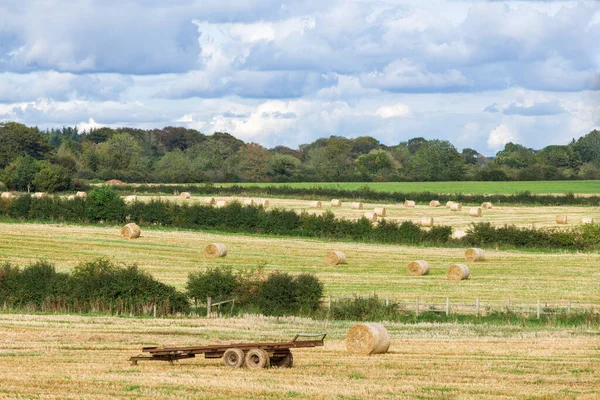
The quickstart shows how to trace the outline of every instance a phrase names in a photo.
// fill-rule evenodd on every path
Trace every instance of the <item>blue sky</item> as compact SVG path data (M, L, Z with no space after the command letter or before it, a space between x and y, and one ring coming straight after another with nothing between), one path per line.
M14 120L44 128L76 125L83 129L99 126L152 128L173 125L191 127L208 134L224 130L246 141L254 141L270 147L280 144L292 147L331 135L354 137L370 134L389 146L417 136L449 140L459 148L471 147L492 155L512 140L534 148L566 143L600 126L600 1L483 1L435 0L337 1L213 0L191 1L122 0L86 1L34 0L23 2L0 0L0 121Z

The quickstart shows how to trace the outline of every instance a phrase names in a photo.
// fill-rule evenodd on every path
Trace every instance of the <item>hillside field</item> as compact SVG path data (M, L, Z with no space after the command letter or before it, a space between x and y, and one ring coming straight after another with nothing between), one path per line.
M563 194L567 193L584 194L600 194L600 180L573 180L571 181L527 181L487 182L477 181L445 182L346 182L342 183L324 182L311 182L275 184L271 183L241 183L215 184L221 186L230 186L234 185L247 186L279 186L284 185L299 188L308 188L317 187L347 190L356 190L366 186L375 191L388 192L406 192L410 193L419 192L476 194L515 194L528 191L534 194Z

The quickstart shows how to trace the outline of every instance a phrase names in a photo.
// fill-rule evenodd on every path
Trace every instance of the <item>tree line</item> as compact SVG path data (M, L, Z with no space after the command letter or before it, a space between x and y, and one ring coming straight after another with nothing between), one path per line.
M200 182L267 182L430 181L481 180L485 181L528 180L600 179L600 131L595 130L566 145L550 145L538 151L510 142L493 157L486 157L475 149L467 148L460 151L448 141L426 139L419 137L388 147L372 137L364 136L351 139L338 136L319 139L296 149L280 146L268 149L256 143L246 143L227 133L216 132L209 136L195 130L181 127L166 127L162 129L109 128L105 127L81 132L75 127L43 130L14 122L0 123L0 182L9 190L56 192L71 189L81 180L100 180L117 179L129 182L195 183Z

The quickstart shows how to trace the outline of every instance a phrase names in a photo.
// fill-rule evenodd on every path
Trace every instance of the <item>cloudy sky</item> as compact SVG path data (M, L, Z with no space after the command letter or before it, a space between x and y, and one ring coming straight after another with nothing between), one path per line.
M389 146L416 136L447 139L459 148L472 147L491 156L511 140L537 149L550 144L564 144L600 126L600 1L329 0L240 0L231 2L220 0L78 0L0 0L0 121L12 120L44 128L76 125L83 129L98 126L153 128L174 125L195 128L206 134L224 130L246 141L254 141L269 147L281 144L293 147L330 135L355 136L372 135Z

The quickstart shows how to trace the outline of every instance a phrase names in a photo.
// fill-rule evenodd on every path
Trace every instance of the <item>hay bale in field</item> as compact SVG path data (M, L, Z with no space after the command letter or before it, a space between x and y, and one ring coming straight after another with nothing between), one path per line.
M75 196L79 198L86 198L87 196L87 192L83 191L78 191Z
M594 222L593 218L585 217L583 218L582 219L582 224L593 224Z
M475 217L481 217L482 215L482 208L480 207L472 207L474 208L470 208L469 213L470 216Z
M415 206L415 201L409 200L405 200L404 205L405 207L410 208L414 208Z
M375 212L365 212L364 217L368 219L369 221L373 222L377 222L378 218L378 214Z
M137 200L137 196L135 195L129 195L131 196L126 196L125 198L125 202L128 203L136 202Z
M269 201L265 199L262 199L257 202L257 205L261 206L265 209L269 207Z
M124 186L125 184L125 183L119 180L113 179L109 180L107 180L106 183L109 186Z
M1 198L5 198L9 199L14 197L12 193L10 192L2 192L1 197Z
M411 262L407 266L407 270L409 275L414 276L428 275L430 270L430 266L428 262L424 260L419 260Z
M440 202L437 200L432 200L431 202L430 200L429 206L432 207L440 207Z
M191 199L191 194L188 192L181 192L180 195L181 198L184 199Z
M470 272L468 266L464 264L457 263L451 265L448 269L446 275L448 280L465 280L469 278Z
M373 210L378 216L385 217L386 215L386 209L383 207L377 207Z
M466 236L466 232L463 230L454 230L451 236L454 239L460 239Z
M77 197L74 195L69 195L65 198L68 200L73 200Z
M388 351L390 344L390 338L384 326L378 323L360 323L351 327L346 336L346 347L348 352L354 354L368 355L373 354L382 354Z
M453 203L450 208L452 212L453 211L460 211L462 210L462 206L461 203Z
M32 197L40 199L41 198L46 198L47 196L48 195L44 192L36 192L34 193L33 193Z
M556 218L556 223L559 224L567 224L568 222L568 220L567 215L557 215Z
M465 252L464 256L466 261L473 262L480 261L484 261L485 259L485 251L479 248L470 248L465 251Z
M448 201L446 204L446 208L449 208L450 209L455 202L451 201Z
M320 201L311 201L310 203L310 207L313 208L321 208L322 206L322 202Z
M229 201L227 200L219 200L217 201L216 202L216 207L225 207L229 205Z
M490 202L483 202L481 206L481 208L486 209L492 209L493 207L492 203Z
M421 220L420 225L424 227L433 227L434 223L434 219L431 217L422 217Z
M211 243L205 247L204 252L205 257L209 258L213 258L224 257L227 255L227 248L225 244L221 243Z
M203 198L203 202L204 204L213 205L217 202L216 201L214 197L206 197L208 198Z
M249 206L254 206L254 200L252 199L245 199L243 202L244 205Z
M140 237L141 233L141 229L137 224L133 223L129 223L122 228L121 229L121 236L126 239L134 239Z
M342 205L342 204L341 200L337 199L332 199L331 202L331 207L341 207Z
M344 253L340 251L337 251L333 250L335 251L330 251L326 254L325 258L325 262L329 265L333 265L344 264L346 263L346 258Z
M354 209L359 209L359 210L363 209L363 203L359 202L352 202L351 204L351 208Z

